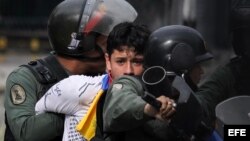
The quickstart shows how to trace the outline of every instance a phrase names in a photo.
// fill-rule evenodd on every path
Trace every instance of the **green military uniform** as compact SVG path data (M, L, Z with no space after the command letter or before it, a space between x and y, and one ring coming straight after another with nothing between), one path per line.
M45 141L56 140L57 136L58 137L63 135L64 120L63 116L59 116L58 114L52 113L47 113L36 115L35 110L35 105L38 100L44 95L46 88L46 84L41 84L36 78L32 72L26 67L20 67L9 74L6 82L5 99L5 104L6 116L9 128L17 141ZM53 59L51 66L60 66L54 56ZM5 140L12 140L8 139L10 135L5 136ZM61 71L65 72L62 67L56 68L57 69L61 69ZM58 140L61 140L61 136L60 138Z
M144 114L144 108L146 103L141 97L144 93L143 87L139 80L133 77L129 76L123 76L113 82L107 93L103 109L103 126L104 132L108 132L108 136L107 140L111 140L114 141L114 139L110 139L117 133L121 133L120 138L118 137L117 141L121 141L122 138L126 141L167 141L171 140L169 134L169 127L167 123L155 119Z
M222 101L234 96L245 95L250 95L250 86L249 88L250 81L250 77L249 70L250 72L249 63L241 58L236 58L232 60L231 61L231 62L223 67L218 68L206 81L199 89L199 90L195 95L200 102L204 109L206 114L210 121L211 122L213 123L215 119L215 109L216 105Z

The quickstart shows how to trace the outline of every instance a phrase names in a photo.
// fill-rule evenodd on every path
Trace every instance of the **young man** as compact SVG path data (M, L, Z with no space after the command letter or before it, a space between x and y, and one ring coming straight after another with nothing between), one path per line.
M146 47L146 43L149 36L150 32L145 26L141 25L137 25L133 23L126 22L116 25L108 37L107 44L107 52L105 55L108 73L108 74L96 76L76 75L71 76L59 82L50 88L42 98L37 102L36 107L36 111L38 115L47 112L53 112L66 114L64 133L63 139L64 141L73 140L84 140L80 133L76 131L75 127L88 112L88 111L91 106L93 101L97 95L98 91L101 89L105 90L107 85L113 80L123 75L140 75L143 71L143 54Z
M60 3L53 11L50 16L48 23L48 35L53 50L56 54L50 55L43 60L34 61L29 63L29 65L22 66L13 71L9 76L6 82L5 97L6 125L5 140L8 141L12 140L25 141L51 141L62 140L64 121L64 117L58 114L49 112L38 115L35 114L35 105L37 102L53 84L73 74L83 74L93 76L104 73L106 68L105 64L104 51L106 51L106 42L107 36L113 27L119 23L127 21L130 22L134 21L137 16L137 12L135 10L130 4L123 0L65 0Z
M200 121L201 112L201 107L193 95L192 91L181 76L194 65L196 58L193 48L201 48L205 46L204 41L199 32L192 28L179 25L170 25L158 29L150 35L147 50L144 56L144 62L145 70L142 76L143 84L135 78L130 76L123 76L115 80L108 90L104 104L103 111L103 126L104 132L108 134L106 141L163 141L176 140L174 141L192 140L193 136ZM142 99L147 93L145 89L153 95L161 104L160 106L154 99L150 99L149 101ZM174 99L178 102L176 112L175 111L176 107L172 99ZM179 98L175 95L178 90ZM155 107L151 106L150 104L154 105Z

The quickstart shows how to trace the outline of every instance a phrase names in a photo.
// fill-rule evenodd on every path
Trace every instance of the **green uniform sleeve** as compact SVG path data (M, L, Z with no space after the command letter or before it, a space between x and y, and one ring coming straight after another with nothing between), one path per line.
M123 76L115 81L114 82L109 89L107 93L104 105L103 113L103 117L104 131L111 132L116 132L125 131L129 129L135 128L140 126L150 119L151 118L144 114L144 108L146 104L146 103L141 97L141 96L144 92L143 88L140 82L136 79L132 77L127 76Z
M8 123L13 134L16 140L21 141L46 141L53 140L54 138L63 134L64 121L63 117L53 113L48 113L37 115L35 113L35 105L39 98L41 94L40 93L43 87L38 83L33 75L27 68L21 67L10 74L6 82L5 99L5 109Z
M201 104L204 110L207 117L211 120L212 123L215 118L215 108L218 103L224 100L234 93L235 93L234 84L235 86L235 81L232 73L229 67L225 66L226 67L221 67L216 70L215 71L205 82L199 89L199 91L195 93L195 95Z

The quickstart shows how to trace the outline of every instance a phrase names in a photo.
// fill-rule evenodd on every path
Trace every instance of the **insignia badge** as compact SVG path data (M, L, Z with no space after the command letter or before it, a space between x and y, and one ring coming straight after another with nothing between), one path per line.
M122 89L123 85L121 84L114 84L112 88L112 91L117 90L118 90Z
M11 89L11 93L12 103L16 105L19 104L23 103L24 102L26 98L26 94L24 88L19 85L13 85Z

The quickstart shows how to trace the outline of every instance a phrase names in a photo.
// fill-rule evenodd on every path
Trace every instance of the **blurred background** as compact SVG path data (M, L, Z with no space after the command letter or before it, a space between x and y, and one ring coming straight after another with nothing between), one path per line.
M136 8L139 14L136 22L143 23L149 26L152 31L162 26L174 24L180 24L190 26L201 32L206 41L208 50L214 55L215 59L203 65L206 73L203 77L203 81L217 66L225 64L234 54L231 45L229 41L230 37L230 9L230 0L126 0ZM0 141L4 140L3 139L5 125L4 122L4 113L3 102L5 82L8 75L13 69L26 62L45 56L50 50L47 34L47 22L49 15L53 9L61 0L0 0ZM250 4L246 0L245 4Z

